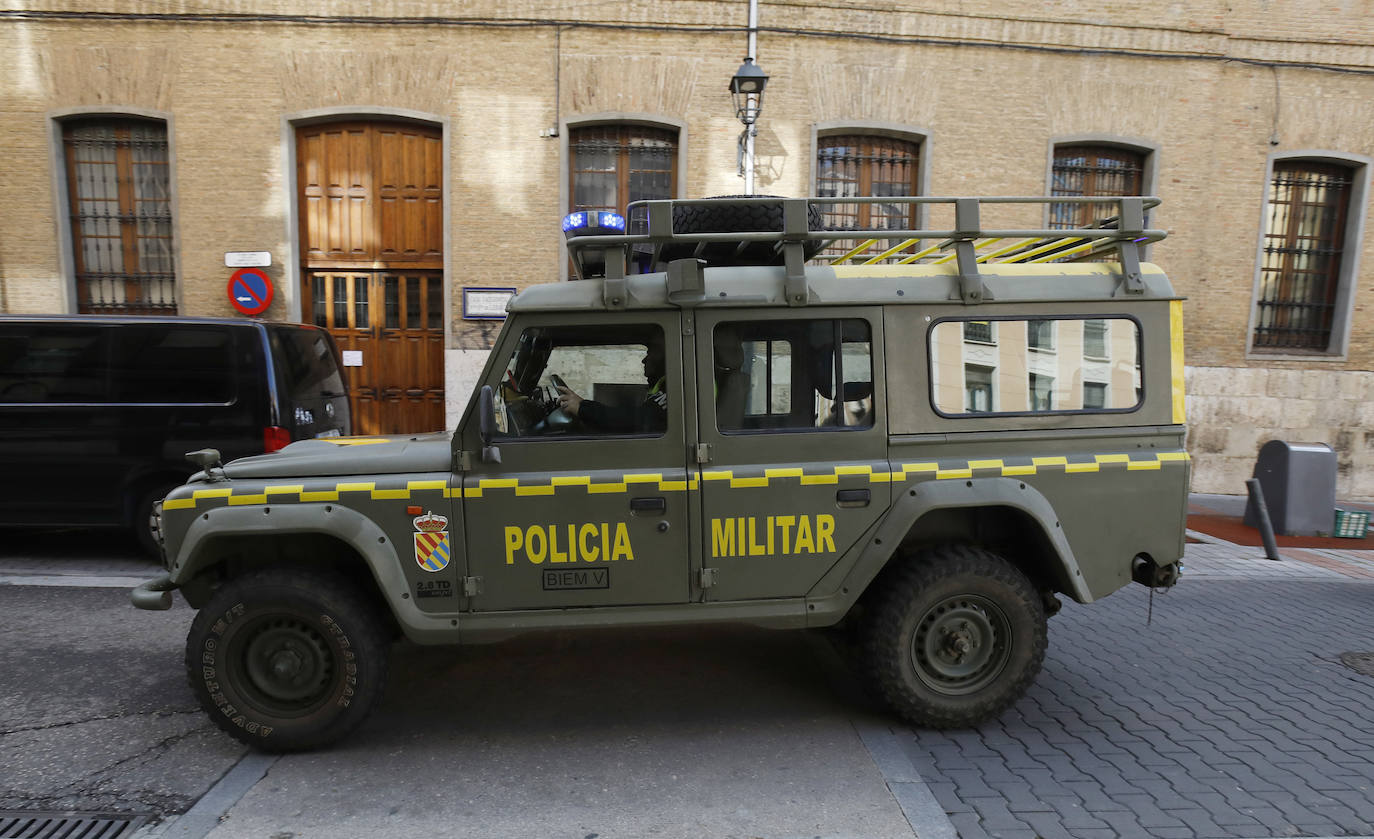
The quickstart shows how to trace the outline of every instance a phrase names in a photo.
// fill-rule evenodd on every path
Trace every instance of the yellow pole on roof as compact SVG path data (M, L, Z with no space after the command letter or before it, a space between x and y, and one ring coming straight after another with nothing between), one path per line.
M912 263L940 250L939 244L924 249L900 260L894 264L902 265Z
M1013 263L1025 261L1032 257L1053 249L1059 247L1077 242L1083 241L1081 237L1068 237L1055 240L1039 247L1001 260L1001 263Z
M852 250L845 254L832 260L830 264L834 265L839 264L867 250L868 248L877 243L877 239L869 239L864 241Z
M1028 260L1028 264L1037 263L1043 263L1073 255L1094 249L1102 244L1114 241L1112 237L1105 237L1089 241L1071 248L1034 259Z
M979 241L975 240L974 248L975 252L996 242L1001 241L1001 237L996 237ZM950 253L936 260L931 264L942 264L956 259L958 253Z
M921 240L915 239L908 239L882 253L867 260L860 264L867 265L875 264L897 252L916 243Z
M985 262L992 258L1006 254L1037 240L1031 239L1022 239L1008 245L977 257L976 262L981 263Z

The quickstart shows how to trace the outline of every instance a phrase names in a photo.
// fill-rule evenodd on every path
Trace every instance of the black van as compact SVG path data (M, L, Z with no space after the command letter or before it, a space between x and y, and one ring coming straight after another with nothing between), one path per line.
M184 459L184 453L211 446L220 450L224 460L275 451L296 439L344 435L351 432L350 412L338 349L327 331L308 325L228 319L172 317L0 315L0 525L131 527L147 550L157 552L150 522L153 504L197 469Z

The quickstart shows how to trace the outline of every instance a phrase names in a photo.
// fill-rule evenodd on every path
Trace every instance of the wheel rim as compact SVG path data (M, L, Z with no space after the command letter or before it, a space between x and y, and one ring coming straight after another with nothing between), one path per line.
M334 656L327 639L310 624L292 616L274 616L261 619L244 628L240 643L241 655L237 657L238 684L244 692L244 699L259 709L275 716L295 716L312 711L331 695L336 673Z
M919 618L911 645L911 660L917 677L931 689L946 695L965 695L980 690L996 679L1005 667L1010 655L1011 625L1003 611L989 599L974 595L956 595L937 602Z

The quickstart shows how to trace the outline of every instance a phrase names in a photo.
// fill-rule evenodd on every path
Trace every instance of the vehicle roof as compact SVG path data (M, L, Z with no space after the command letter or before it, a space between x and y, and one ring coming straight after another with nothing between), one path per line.
M66 314L30 314L4 313L0 316L0 322L34 321L107 324L123 324L216 325L249 328L300 328L317 329L321 328L312 324L227 317L212 317L169 315Z
M987 303L1178 299L1164 271L1152 263L1141 263L1142 293L1125 296L1119 290L1124 281L1120 263L991 264L980 265L980 276L988 292ZM956 264L826 266L807 266L808 305L891 305L942 304L960 301L960 276ZM666 271L626 277L626 309L784 307L785 268L778 266L707 267L703 270L704 292L670 299ZM568 310L609 310L603 299L603 281L594 279L536 285L525 289L510 301L509 312Z

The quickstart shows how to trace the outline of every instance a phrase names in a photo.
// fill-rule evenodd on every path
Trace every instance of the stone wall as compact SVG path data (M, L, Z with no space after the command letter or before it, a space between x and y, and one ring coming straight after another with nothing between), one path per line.
M1194 459L1193 491L1244 495L1244 481L1251 477L1259 448L1270 439L1296 443L1326 443L1338 454L1337 498L1363 501L1374 498L1374 373L1353 371L1215 367L1188 367L1187 372L1187 411L1190 428L1188 447Z

